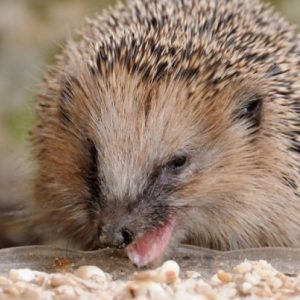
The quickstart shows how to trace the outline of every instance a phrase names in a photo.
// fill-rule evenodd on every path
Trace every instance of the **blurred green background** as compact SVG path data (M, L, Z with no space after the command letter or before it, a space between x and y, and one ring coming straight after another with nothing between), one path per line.
M7 201L9 192L9 202L17 201L20 196L20 191L15 188L23 181L24 173L28 168L26 156L30 148L27 142L27 133L32 123L33 118L31 112L32 104L37 86L47 65L54 60L54 55L59 52L65 38L69 36L73 28L80 27L86 15L93 16L96 12L100 12L102 8L114 2L109 0L0 0L0 204ZM278 0L272 2L291 22L300 24L300 0Z

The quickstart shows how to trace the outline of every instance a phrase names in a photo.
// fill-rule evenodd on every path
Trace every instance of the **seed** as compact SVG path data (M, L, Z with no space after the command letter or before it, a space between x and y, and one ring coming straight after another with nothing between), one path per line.
M74 273L75 275L83 279L89 279L95 277L99 277L105 279L105 273L99 268L95 266L80 266Z
M283 283L279 278L275 277L270 277L267 279L267 283L273 288L278 289L283 285Z
M8 295L16 297L18 299L17 297L20 297L20 293L16 286L10 286L3 288L3 292L4 294L8 294Z
M10 284L8 283L12 283L11 282L9 279L2 276L0 276L0 286L4 286Z
M76 293L73 286L67 285L62 285L60 286L55 290L58 292L58 293L65 297L74 298L78 295ZM82 294L83 291L82 290L80 294Z
M180 268L178 264L174 261L170 260L164 263L158 271L159 275L162 279L162 281L168 284L175 282L178 277L180 272Z
M252 288L253 287L252 284L248 283L249 282L244 282L242 285L242 290L244 293L248 293Z
M251 271L252 267L251 263L247 261L243 262L234 268L234 272L235 271L242 274L245 273L247 273Z
M259 283L260 281L260 279L258 275L250 273L246 273L244 278L246 282L251 283L249 284L255 285Z
M224 283L228 283L232 281L232 274L222 271L224 270L219 270L221 271L218 271L217 275L220 281L222 281Z
M61 274L53 274L50 278L50 285L53 287L57 287L63 285L72 284L72 280L66 276Z
M9 273L9 278L13 281L22 281L29 282L35 279L35 276L32 270L28 269L11 269Z
M167 296L166 292L162 285L159 284L155 282L150 282L152 283L148 285L147 289L147 293L149 296L149 298L154 300L161 299L161 300L166 298Z

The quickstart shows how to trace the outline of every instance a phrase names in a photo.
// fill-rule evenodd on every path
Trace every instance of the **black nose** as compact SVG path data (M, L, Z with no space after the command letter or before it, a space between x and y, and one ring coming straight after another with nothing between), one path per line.
M100 240L102 244L110 247L123 248L124 248L131 243L134 239L134 235L132 231L128 228L126 227L122 227L120 228L114 228L114 230L110 230L102 232L100 236Z
M125 247L130 244L133 240L133 235L132 230L131 232L128 228L124 227L126 228L122 228L121 233L121 234L123 238L123 243Z

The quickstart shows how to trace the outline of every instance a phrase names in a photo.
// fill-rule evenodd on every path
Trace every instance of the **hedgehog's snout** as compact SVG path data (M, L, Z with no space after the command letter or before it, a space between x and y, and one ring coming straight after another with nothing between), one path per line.
M102 227L101 230L101 234L100 232L99 238L101 245L114 248L120 248L118 249L124 248L134 241L134 235L133 231L129 227L118 224L118 225L111 226L107 225Z

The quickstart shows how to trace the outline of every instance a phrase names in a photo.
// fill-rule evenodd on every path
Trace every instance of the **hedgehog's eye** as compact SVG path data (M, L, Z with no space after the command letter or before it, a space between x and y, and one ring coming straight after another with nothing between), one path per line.
M188 159L187 160L187 156L183 155L175 155L166 165L167 169L171 171L178 171L182 169L187 163Z
M98 152L96 147L93 141L89 139L87 140L88 144L89 156L90 154L88 168L85 179L88 186L90 192L91 198L90 200L93 202L97 202L99 200L100 192L100 187L98 171L99 166L98 163Z
M260 121L260 116L262 105L262 98L258 96L252 96L248 101L240 110L238 116L239 119L247 120L251 122L251 124L250 128L254 126L255 126L259 125Z

